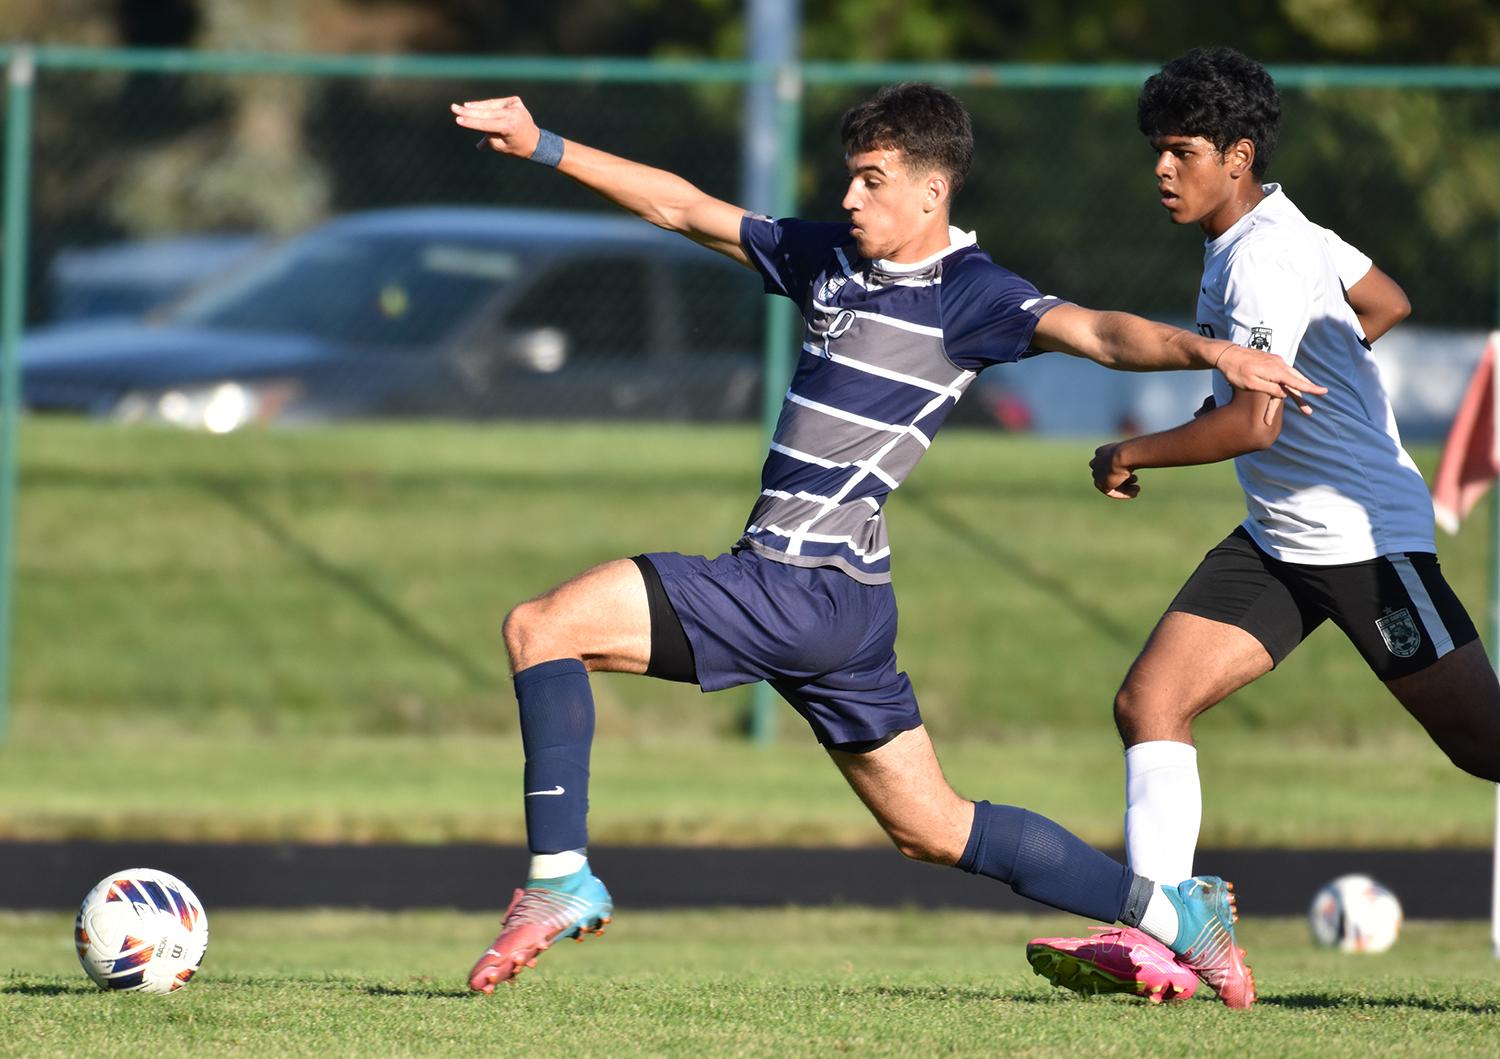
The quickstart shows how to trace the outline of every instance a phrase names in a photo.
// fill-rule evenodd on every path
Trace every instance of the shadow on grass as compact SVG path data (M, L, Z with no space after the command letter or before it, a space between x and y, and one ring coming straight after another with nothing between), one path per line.
M64 985L52 983L28 983L24 982L0 986L0 994L6 994L28 996L55 996L99 992L95 987L83 985Z
M894 999L942 1002L988 1002L1001 1001L1006 1002L1036 1000L1036 996L991 991L977 988L960 988L945 986L883 986L864 988L855 987L855 992Z
M398 635L423 651L445 662L473 688L494 689L500 682L497 676L425 627L417 617L399 606L357 574L330 561L309 545L235 485L219 481L204 481L203 490L223 502L258 528L318 577L340 589L382 620Z
M930 492L904 485L904 491L921 499L907 509L926 519L1020 581L1051 597L1062 607L1117 645L1133 650L1140 646L1142 635L1139 629L1127 628L1075 591L1063 580L1035 566L1021 553L1005 546L994 533L972 523L942 503Z
M362 990L365 995L377 997L393 997L429 999L460 998L482 995L463 987L454 987L415 985L407 987L384 985L365 986Z
M1316 993L1297 993L1258 998L1257 1006L1275 1007L1299 1010L1357 1010L1366 1008L1385 1009L1411 1009L1444 1014L1468 1014L1493 1016L1500 1013L1500 1002L1480 1004L1422 996L1366 996L1332 995Z

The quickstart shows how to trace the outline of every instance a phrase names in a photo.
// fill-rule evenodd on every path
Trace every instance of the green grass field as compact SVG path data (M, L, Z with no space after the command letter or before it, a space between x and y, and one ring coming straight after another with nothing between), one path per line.
M498 625L508 605L595 561L656 547L715 553L734 539L753 493L759 443L750 428L526 424L369 426L214 437L54 420L29 420L23 427L14 719L0 754L0 837L517 841L521 836L513 701L498 650ZM1048 812L1099 844L1119 843L1121 763L1108 709L1117 681L1157 614L1200 554L1241 517L1238 492L1228 467L1149 474L1141 501L1105 502L1087 483L1088 444L952 431L889 506L904 620L899 645L950 776L964 793ZM1492 789L1455 773L1372 678L1338 633L1323 629L1274 675L1226 703L1199 723L1208 803L1203 839L1208 844L1482 846L1492 839ZM599 676L593 824L595 841L873 844L883 841L790 710L781 707L778 744L754 748L737 738L749 693L715 693L627 677ZM1487 527L1481 521L1442 546L1448 575L1471 603L1485 599ZM121 768L151 762L152 783L120 785Z
M612 1056L965 1055L1091 1056L1221 1055L1326 1057L1494 1055L1500 1003L1500 965L1491 956L1483 923L1415 923L1391 953L1353 957L1313 949L1300 921L1272 920L1242 924L1263 998L1254 1010L1234 1013L1205 998L1157 1008L1123 997L1081 998L1032 976L1021 951L1031 935L1077 932L1083 921L1063 917L793 909L759 912L625 913L603 939L557 948L515 985L488 999L466 992L462 975L493 931L493 918L445 913L212 913L212 942L202 973L185 991L166 998L101 993L81 974L71 948L71 921L66 916L0 914L6 944L0 1002L4 1054L30 1057L117 1054L286 1056L461 1055Z
M736 539L754 495L761 448L752 428L528 424L371 426L219 437L36 419L23 428L14 684L18 708L136 725L153 718L226 732L510 732L514 713L499 644L499 624L508 607L592 563L649 549L719 553ZM1229 466L1148 473L1140 501L1112 503L1091 490L1086 467L1092 444L953 430L888 506L903 622L898 647L930 721L972 738L1108 724L1109 703L1127 664L1197 558L1243 517L1242 502ZM1223 724L1336 738L1411 727L1335 630L1321 630L1274 676L1222 706ZM746 692L704 698L693 689L625 678L599 682L601 735L614 736L650 727L682 734L731 734L740 722ZM1480 519L1444 548L1445 570L1477 612L1487 595L1487 529Z
M323 737L118 734L101 743L28 726L0 751L0 837L46 840L59 838L302 841L522 842L520 742L504 737L347 736ZM1288 744L1279 734L1237 731L1206 739L1201 750L1206 801L1202 842L1214 846L1482 847L1494 841L1494 787L1460 774L1419 735L1388 736L1336 748L1320 742ZM590 826L594 843L882 845L884 836L810 737L770 747L723 740L604 740L594 747ZM937 732L944 768L957 789L971 797L1022 805L1053 817L1097 845L1120 846L1123 769L1117 742L1102 728L1068 738L1047 731L1002 742L968 740L959 732ZM149 762L150 782L121 784L121 768Z

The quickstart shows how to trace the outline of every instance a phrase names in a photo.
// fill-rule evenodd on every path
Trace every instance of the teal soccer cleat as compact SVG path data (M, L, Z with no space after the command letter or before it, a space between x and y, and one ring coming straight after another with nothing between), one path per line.
M470 989L490 994L499 982L512 980L525 968L535 966L536 958L560 938L571 937L580 941L588 934L602 935L612 916L612 899L602 882L586 866L573 874L553 879L529 880L525 888L516 890L504 918L500 934L472 968L469 977Z
M1198 876L1162 890L1179 913L1179 930L1170 947L1182 965L1190 969L1217 994L1227 1007L1241 1009L1250 1007L1255 1002L1255 987L1252 972L1244 960L1245 952L1237 946L1234 927L1237 911L1232 885L1215 876Z

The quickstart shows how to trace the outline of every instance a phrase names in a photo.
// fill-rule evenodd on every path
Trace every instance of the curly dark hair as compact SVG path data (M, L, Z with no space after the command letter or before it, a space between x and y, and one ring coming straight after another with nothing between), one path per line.
M1280 118L1280 99L1275 83L1263 65L1228 46L1192 50L1170 62L1146 81L1137 100L1137 127L1148 137L1173 135L1205 137L1221 153L1241 139L1249 139L1256 147L1252 171L1257 180L1263 177L1277 142Z
M846 155L881 149L901 150L910 170L936 170L945 174L950 182L950 200L962 187L973 161L974 143L971 119L963 104L950 92L933 85L913 81L882 87L875 96L844 113L839 132Z

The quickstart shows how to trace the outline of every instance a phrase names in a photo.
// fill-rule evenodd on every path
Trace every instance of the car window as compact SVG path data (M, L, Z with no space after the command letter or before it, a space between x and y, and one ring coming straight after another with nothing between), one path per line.
M505 328L514 333L543 328L555 328L567 335L568 357L641 356L649 351L652 304L649 290L650 264L640 258L602 255L572 258L549 269L525 290L505 320Z
M445 239L315 234L292 243L222 284L192 295L169 311L169 318L177 324L247 331L299 333L352 344L418 348L434 344L462 324L520 272L520 259L510 251Z

